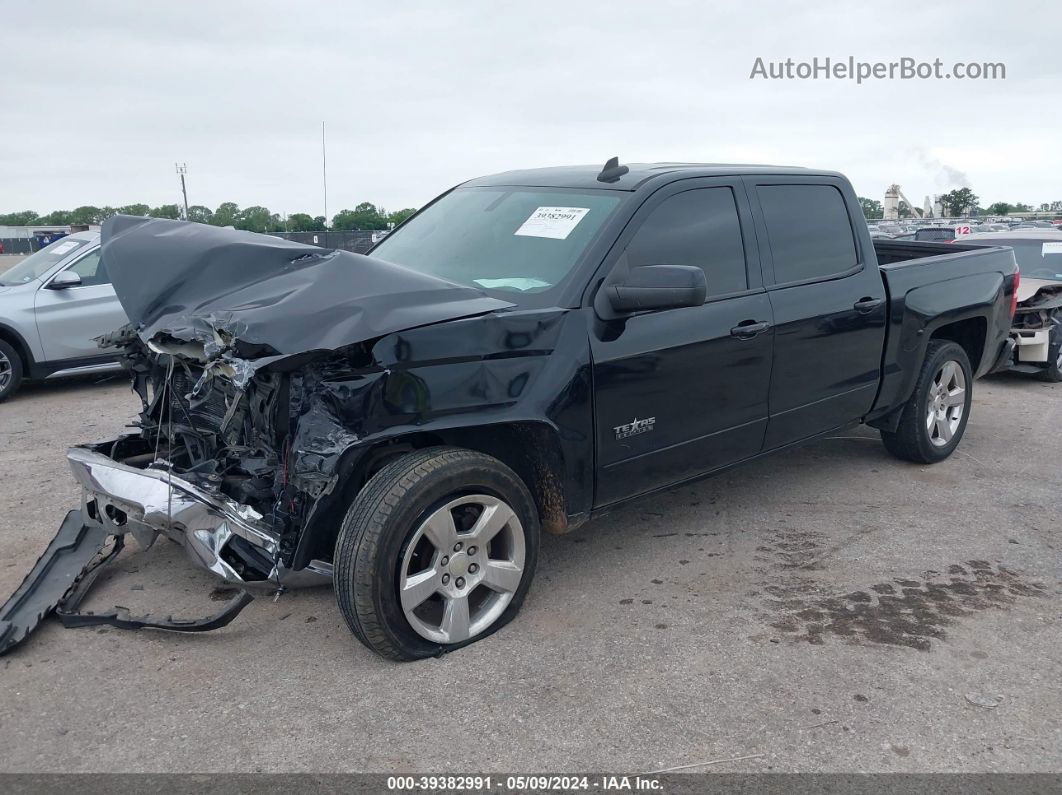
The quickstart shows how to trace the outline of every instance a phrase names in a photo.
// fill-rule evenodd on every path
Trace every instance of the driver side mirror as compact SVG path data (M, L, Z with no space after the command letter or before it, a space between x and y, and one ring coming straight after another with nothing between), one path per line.
M700 267L671 265L652 265L632 268L622 282L607 286L607 294L611 307L617 312L623 313L648 310L656 310L697 306L703 304L706 298L707 288L704 272Z
M47 286L48 289L57 290L61 290L81 286L82 284L82 278L75 272L68 270L59 273L51 280Z

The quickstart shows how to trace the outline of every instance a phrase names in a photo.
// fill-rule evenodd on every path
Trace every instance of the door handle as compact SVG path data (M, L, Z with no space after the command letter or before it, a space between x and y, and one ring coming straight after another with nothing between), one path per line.
M856 311L862 314L866 314L871 312L880 306L884 303L884 299L875 299L867 297L856 302L853 307Z
M747 320L729 330L731 335L740 339L749 339L770 328L770 323L761 321L759 322Z

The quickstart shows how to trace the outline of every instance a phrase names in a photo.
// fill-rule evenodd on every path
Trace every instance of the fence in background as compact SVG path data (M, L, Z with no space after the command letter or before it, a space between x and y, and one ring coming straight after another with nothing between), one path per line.
M28 254L34 252L40 247L35 238L0 238L0 246L2 244L4 253L9 254Z
M364 253L385 236L386 232L378 231L320 231L316 232L275 232L270 234L278 237L296 242L332 249L339 249L357 253Z

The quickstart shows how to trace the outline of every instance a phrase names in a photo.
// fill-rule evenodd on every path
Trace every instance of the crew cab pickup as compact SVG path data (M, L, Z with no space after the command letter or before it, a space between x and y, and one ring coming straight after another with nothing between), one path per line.
M435 199L364 256L190 223L118 216L103 226L103 259L131 324L108 340L120 348L143 406L136 432L70 449L69 460L84 497L22 587L0 612L2 647L18 643L53 608L67 623L205 630L226 623L259 591L333 582L341 612L357 639L386 657L404 661L439 654L483 638L514 618L532 582L541 531L563 533L636 499L862 422L879 429L886 447L899 458L927 465L947 458L960 442L971 411L974 378L1007 365L1018 273L1009 248L871 240L850 183L840 174L799 168L675 164L621 165L614 159L604 166L517 171L469 181ZM75 610L93 570L130 534L145 545L161 534L185 546L189 557L240 591L220 613L197 622Z

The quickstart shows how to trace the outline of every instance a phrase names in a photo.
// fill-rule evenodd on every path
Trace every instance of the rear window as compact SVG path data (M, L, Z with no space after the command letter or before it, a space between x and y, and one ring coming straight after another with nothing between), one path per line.
M955 235L953 228L944 227L939 228L925 228L917 230L915 234L915 240L920 241L949 241L954 239Z
M833 276L852 269L858 263L853 232L843 197L838 189L829 185L775 185L757 187L757 193L764 215L774 267L774 278L776 285Z

